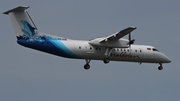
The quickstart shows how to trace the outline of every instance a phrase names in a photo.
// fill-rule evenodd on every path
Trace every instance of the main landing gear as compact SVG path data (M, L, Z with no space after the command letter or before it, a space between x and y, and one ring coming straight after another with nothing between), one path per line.
M103 61L105 64L109 63L110 61L109 57L113 49L114 48L106 48L105 55L105 57Z
M90 66L89 64L91 60L89 59L84 60L86 61L86 64L84 65L84 69L87 70L91 67Z
M158 70L162 70L163 68L162 63L158 63L161 65L158 67Z
M109 58L106 58L102 61L106 64L110 62L110 59Z

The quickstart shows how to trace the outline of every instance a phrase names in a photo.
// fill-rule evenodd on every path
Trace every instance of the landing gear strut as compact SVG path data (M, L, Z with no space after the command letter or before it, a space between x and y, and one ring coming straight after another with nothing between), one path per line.
M162 64L160 63L159 62L160 66L159 65L158 70L162 70L163 68Z
M84 60L86 61L86 65L85 63L84 68L86 70L90 69L90 65L89 64L91 60L89 59Z

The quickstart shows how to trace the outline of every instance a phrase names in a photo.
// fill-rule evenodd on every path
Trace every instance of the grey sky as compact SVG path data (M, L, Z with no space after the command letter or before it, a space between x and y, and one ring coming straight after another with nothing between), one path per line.
M129 26L135 26L138 28L132 33L132 37L136 39L135 44L139 44L152 45L168 56L173 62L169 64L163 64L164 68L161 72L157 70L158 64L144 64L120 62L110 62L109 64L105 64L101 61L91 61L91 66L90 70L86 71L82 68L86 61L82 60L75 60L58 57L23 47L17 44L15 34L8 16L1 14L0 25L0 52L0 101L79 101L136 101L180 101L180 67L179 69L180 61L180 53L179 55L180 48L179 44L180 32L180 12L179 14L180 6L180 0L160 0L156 1L134 0L97 0L86 1L82 0L60 0L55 1L49 0L44 1L36 0L31 0L27 1L23 0L0 0L0 11L3 12L20 5L25 5L30 6L28 11L39 30L43 32L73 39L82 39L87 40L102 36L107 36Z

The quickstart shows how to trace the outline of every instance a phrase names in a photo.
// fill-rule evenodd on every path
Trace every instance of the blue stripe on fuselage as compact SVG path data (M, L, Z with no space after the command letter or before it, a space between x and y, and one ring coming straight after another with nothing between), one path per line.
M59 40L51 40L50 42L57 48L60 50L62 50L60 51L68 56L76 58L78 58L80 57L76 55L71 51Z
M27 47L41 51L56 55L69 58L80 58L80 57L76 55L72 52L59 40L27 40L21 39L17 41L17 43L23 46Z

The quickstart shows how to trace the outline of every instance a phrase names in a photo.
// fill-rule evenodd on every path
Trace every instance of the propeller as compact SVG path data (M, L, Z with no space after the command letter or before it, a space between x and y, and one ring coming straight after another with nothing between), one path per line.
M131 33L129 33L129 42L128 43L131 48L131 44L134 44L135 39L131 40Z

